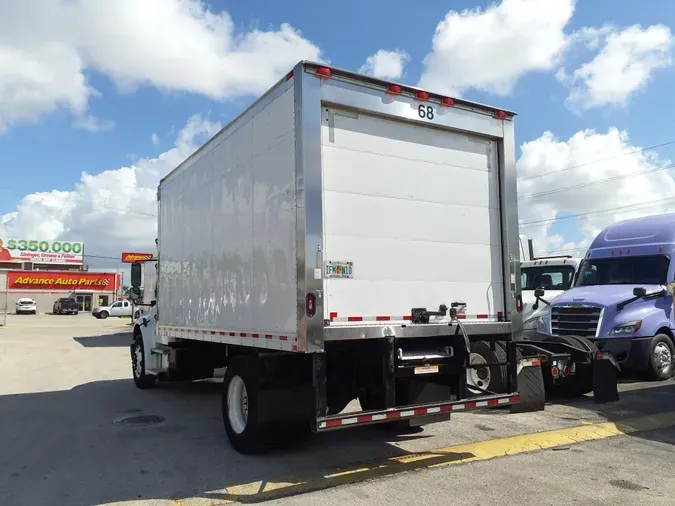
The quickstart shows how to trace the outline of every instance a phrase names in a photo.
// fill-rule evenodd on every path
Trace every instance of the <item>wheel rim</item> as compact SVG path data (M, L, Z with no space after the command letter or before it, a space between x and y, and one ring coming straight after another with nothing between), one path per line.
M666 373L670 370L672 363L672 355L671 351L669 347L666 343L660 342L654 347L653 355L654 363L659 373Z
M134 347L134 373L137 378L140 378L143 374L143 354L141 346L137 343Z
M483 390L486 390L490 383L491 379L491 372L489 367L483 367L481 368L470 368L467 372L467 387L470 392L475 393L483 393ZM471 365L487 364L486 359L481 355L474 353L470 353L469 359Z
M240 434L245 430L248 416L248 399L246 387L242 379L238 376L234 376L230 381L228 386L227 399L228 418L232 429L235 433Z

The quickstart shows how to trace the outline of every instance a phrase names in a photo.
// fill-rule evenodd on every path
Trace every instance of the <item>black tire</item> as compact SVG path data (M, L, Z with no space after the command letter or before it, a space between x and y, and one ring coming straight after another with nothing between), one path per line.
M74 314L77 315L79 314L79 311L75 311Z
M233 448L238 452L244 454L254 454L263 451L269 446L261 427L258 418L259 384L256 369L256 357L238 356L233 358L227 367L224 378L221 405L224 425L229 440ZM236 407L232 406L233 411L231 415L229 402L237 400L237 394L228 395L232 386L233 390L237 389L239 381L243 383L245 398L239 393L239 398L245 408L242 407L242 411L247 411L242 430L241 422L233 421L235 417Z
M576 363L576 373L563 379L563 383L559 385L552 385L552 393L567 397L576 397L584 395L593 391L593 376L591 364L582 364ZM598 348L591 341L584 337L571 335L564 335L562 336L554 336L554 340L579 348L583 349L594 355L598 353Z
M155 386L157 379L155 375L146 374L145 359L144 360L145 353L143 340L141 335L137 333L134 338L134 341L131 347L132 373L135 385L140 389L149 389Z
M664 334L658 334L652 340L649 352L647 368L647 373L650 379L657 381L662 381L668 379L673 376L674 366L675 348L670 337ZM669 364L664 366L662 362L669 358ZM656 350L658 346L661 351Z
M508 384L507 368L504 366L493 365L480 369L474 369L475 373L467 371L468 379L476 386L472 388L472 384L468 383L469 393L475 395L485 395L486 391L498 393L504 393ZM471 342L471 354L480 358L485 363L490 363L506 361L506 352L499 346L495 346L496 351L492 350L489 343L484 341ZM475 375L472 381L470 374ZM498 359L501 354L504 359Z
M523 368L518 376L518 392L520 395L520 402L510 406L511 413L519 413L545 410L545 398L546 400L545 386L541 368L532 366Z
M98 318L100 319L104 319L108 318L109 314L107 311L103 311L99 313Z

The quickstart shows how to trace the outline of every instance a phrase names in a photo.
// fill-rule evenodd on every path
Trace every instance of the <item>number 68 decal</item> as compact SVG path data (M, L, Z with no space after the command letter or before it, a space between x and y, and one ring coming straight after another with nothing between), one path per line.
M433 107L429 105L420 104L418 107L418 114L420 118L424 119L433 120L435 115Z

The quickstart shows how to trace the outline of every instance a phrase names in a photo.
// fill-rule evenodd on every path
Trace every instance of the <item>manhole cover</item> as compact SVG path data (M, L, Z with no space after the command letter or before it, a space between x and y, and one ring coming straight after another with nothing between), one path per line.
M159 416L155 415L138 415L136 416L128 416L119 418L113 421L114 425L129 426L143 426L156 424L160 423L164 421L164 417Z

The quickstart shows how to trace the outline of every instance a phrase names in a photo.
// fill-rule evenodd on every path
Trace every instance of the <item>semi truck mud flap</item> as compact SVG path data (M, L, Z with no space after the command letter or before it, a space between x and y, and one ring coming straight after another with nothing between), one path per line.
M612 356L608 353L599 353L593 361L593 390L595 402L600 403L614 402L619 400L618 387L618 380L619 366Z
M541 363L539 359L521 359L518 364L517 385L517 389L520 395L520 402L510 405L511 413L521 413L545 410L545 388L543 376L541 368Z

